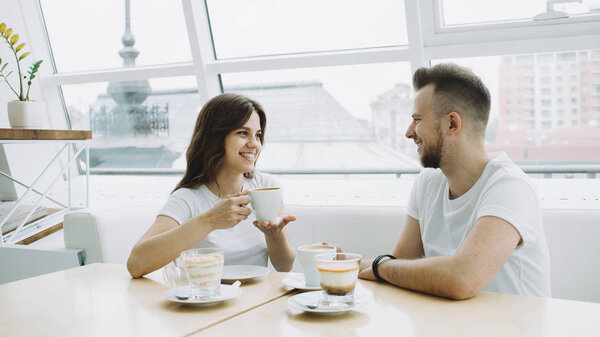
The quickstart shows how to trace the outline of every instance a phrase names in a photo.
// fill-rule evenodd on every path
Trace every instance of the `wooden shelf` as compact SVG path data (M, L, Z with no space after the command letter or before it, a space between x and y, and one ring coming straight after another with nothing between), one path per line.
M92 132L88 130L61 130L39 129L22 129L0 128L0 140L83 140L92 138Z
M51 215L63 209L60 208L46 208L47 214L37 218L33 219L32 219L25 224L24 227L26 227L32 223L38 220L42 219ZM13 232L16 228L13 228L3 233L6 234Z
M25 238L15 243L21 245L27 245L43 238L49 235L62 229L63 225L62 221L59 223L57 223L31 236ZM24 228L39 220L51 215L61 210L60 208L47 208L47 214L39 218L33 219L24 225ZM12 232L17 228L14 228L3 234L7 234Z
M17 242L16 244L21 245L28 245L39 240L56 232L62 229L63 229L63 223L61 222L50 227L29 237Z

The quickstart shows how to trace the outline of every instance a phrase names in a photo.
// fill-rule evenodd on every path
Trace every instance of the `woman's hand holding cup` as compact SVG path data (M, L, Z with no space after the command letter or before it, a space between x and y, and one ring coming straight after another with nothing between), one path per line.
M241 221L247 219L251 212L248 208L244 207L251 202L247 191L243 192L239 192L223 199L205 214L207 217L207 222L214 226L214 229L221 229L230 228L236 225Z

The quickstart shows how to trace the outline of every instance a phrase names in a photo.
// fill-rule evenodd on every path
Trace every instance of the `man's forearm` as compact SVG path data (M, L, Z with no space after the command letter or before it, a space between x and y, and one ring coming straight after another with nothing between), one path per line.
M438 256L411 260L398 259L396 260L386 260L378 265L378 272L380 277L392 284L400 287L440 296L459 300L469 298L473 296L482 288L469 280L468 271L459 264L455 262L453 256Z

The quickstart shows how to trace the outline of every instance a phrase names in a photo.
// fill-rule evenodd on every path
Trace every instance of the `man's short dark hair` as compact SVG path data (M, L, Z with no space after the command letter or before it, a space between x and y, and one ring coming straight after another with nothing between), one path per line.
M421 67L413 74L413 87L417 91L430 84L434 84L433 100L432 104L438 118L450 112L456 112L460 114L461 118L465 118L473 123L474 128L483 134L488 123L491 101L489 91L479 77L474 74L471 70L451 63L443 63L430 68Z

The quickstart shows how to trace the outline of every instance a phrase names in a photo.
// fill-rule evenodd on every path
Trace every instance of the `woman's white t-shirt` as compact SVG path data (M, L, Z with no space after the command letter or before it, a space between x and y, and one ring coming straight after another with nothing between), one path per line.
M222 248L225 252L225 265L254 265L267 266L268 258L266 243L264 234L251 223L256 219L253 213L248 218L231 228L214 230L206 237L197 243L193 248ZM205 212L214 207L221 199L209 190L206 185L202 185L198 189L180 188L172 194L158 214L167 216L177 221L180 225L197 215ZM248 190L269 187L281 187L280 182L272 175L255 171L252 179L244 178L243 189Z

